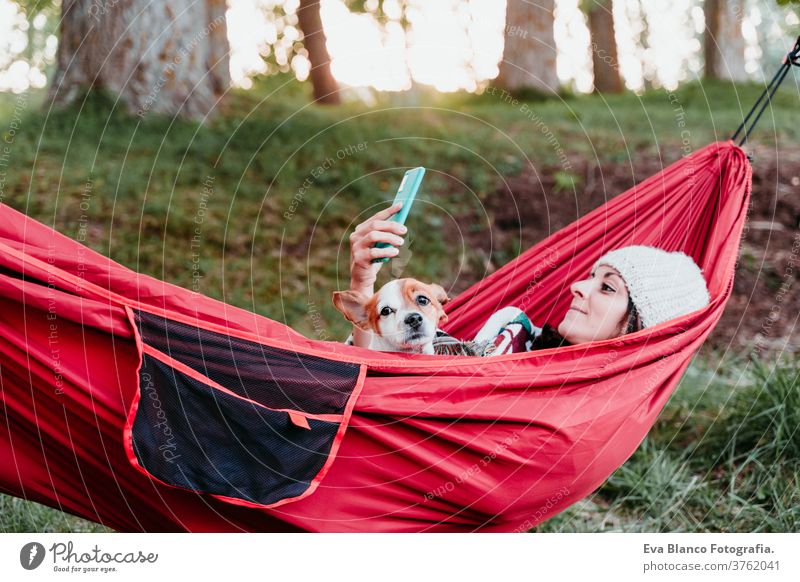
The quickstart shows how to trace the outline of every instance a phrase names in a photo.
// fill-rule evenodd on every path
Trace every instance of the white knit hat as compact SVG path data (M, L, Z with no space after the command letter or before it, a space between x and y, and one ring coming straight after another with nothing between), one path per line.
M651 327L668 320L694 311L708 305L710 298L702 272L692 258L681 252L668 252L654 247L642 246L627 246L607 253L598 259L592 268L592 273L600 264L611 266L617 270L625 281L630 297L640 316L643 328Z

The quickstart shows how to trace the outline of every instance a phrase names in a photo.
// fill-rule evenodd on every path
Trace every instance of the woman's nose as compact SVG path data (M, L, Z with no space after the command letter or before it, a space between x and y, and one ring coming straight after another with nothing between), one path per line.
M575 281L571 286L570 289L573 294L574 295L582 298L586 298L588 280Z

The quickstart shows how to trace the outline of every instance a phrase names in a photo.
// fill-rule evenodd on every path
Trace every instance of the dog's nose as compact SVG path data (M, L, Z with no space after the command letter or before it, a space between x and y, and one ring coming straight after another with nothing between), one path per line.
M404 321L407 325L415 329L421 326L423 319L422 315L418 313L412 313L407 316Z

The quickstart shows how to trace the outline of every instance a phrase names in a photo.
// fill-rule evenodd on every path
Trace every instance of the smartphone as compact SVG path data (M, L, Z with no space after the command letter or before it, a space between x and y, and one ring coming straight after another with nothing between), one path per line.
M407 171L403 177L392 205L402 202L402 206L399 212L395 213L389 220L404 224L408 215L418 190L421 184L425 171L425 167L418 167ZM382 262L388 262L391 257L374 258L371 263ZM383 242L379 242L372 248L385 248L393 245Z

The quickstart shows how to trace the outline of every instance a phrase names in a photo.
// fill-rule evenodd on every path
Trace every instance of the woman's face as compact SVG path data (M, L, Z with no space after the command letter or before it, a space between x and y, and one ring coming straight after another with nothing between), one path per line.
M609 339L619 336L626 332L629 295L624 280L614 268L601 264L592 275L587 279L573 283L570 289L573 295L572 304L558 327L559 334L572 344Z

